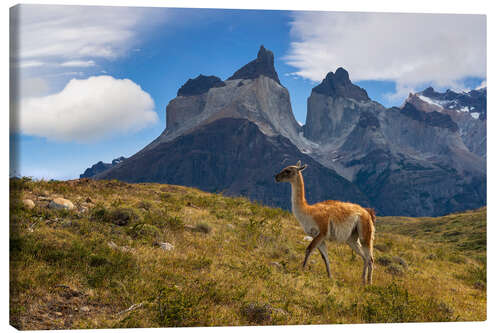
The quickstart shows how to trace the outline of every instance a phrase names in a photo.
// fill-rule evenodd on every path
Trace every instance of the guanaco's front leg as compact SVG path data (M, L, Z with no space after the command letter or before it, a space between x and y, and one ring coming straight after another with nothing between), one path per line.
M304 261L302 266L303 270L305 268L309 257L312 251L317 248L320 243L324 240L325 236L322 232L315 237L309 245L306 250Z

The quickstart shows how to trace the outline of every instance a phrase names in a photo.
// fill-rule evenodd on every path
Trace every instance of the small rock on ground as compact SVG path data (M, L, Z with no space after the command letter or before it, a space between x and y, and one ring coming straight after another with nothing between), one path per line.
M29 209L33 209L35 207L35 203L30 199L24 199L23 202L24 206Z
M162 242L158 244L160 245L160 246L163 250L170 251L174 249L174 245L171 244L167 242Z
M313 239L313 237L309 236L304 236L303 240L306 241L312 241Z
M54 199L49 203L48 207L52 209L67 209L71 210L75 208L74 207L73 203L69 200L59 197Z

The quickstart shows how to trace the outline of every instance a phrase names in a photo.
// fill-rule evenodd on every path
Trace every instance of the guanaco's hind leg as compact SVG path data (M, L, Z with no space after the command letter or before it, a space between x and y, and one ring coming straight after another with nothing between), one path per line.
M353 250L356 254L358 254L364 261L364 254L362 253L361 246L357 233L353 233L347 241L347 243Z
M373 254L373 237L374 229L372 225L367 221L360 220L355 231L353 233L348 241L349 245L363 258L364 262L362 277L364 285L365 283L372 284L372 276L374 263Z
M367 277L367 263L366 256L363 250L359 240L357 232L355 231L350 237L347 241L347 243L354 251L356 253L363 259L364 265L362 276L363 283L367 284L366 283Z
M365 256L363 273L363 277L364 283L372 284L372 277L374 262L372 250L370 247L364 246L363 245L362 250Z
M365 232L364 234L360 233L360 235L363 235L363 238L360 238L361 245L361 249L363 256L364 260L363 277L363 282L365 283L372 284L372 276L374 264L373 249L373 230L369 230L372 232Z

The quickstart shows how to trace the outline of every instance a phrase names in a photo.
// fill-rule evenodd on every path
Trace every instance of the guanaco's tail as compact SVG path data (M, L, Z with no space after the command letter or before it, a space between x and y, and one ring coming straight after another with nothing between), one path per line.
M370 216L372 221L372 229L370 247L371 251L370 256L370 260L373 264L374 263L373 254L373 248L372 250L374 237L375 229L375 223L376 221L375 210L371 208L366 208L366 209Z
M373 223L374 225L376 221L375 210L371 208L366 208L367 211L370 215Z

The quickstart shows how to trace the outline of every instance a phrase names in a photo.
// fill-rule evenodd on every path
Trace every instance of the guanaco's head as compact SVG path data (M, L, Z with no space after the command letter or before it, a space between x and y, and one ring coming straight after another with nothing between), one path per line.
M292 165L285 168L275 176L276 183L277 182L289 182L293 181L299 176L300 172L306 168L308 164L301 165L301 161L298 161L296 165Z

